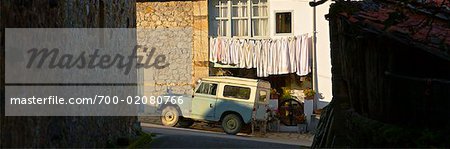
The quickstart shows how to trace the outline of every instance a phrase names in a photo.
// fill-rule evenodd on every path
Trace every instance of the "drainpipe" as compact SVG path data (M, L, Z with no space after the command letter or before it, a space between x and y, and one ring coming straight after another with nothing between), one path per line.
M314 108L312 109L317 109L318 96L318 84L317 63L317 59L316 55L317 47L317 40L316 17L316 5L314 5L313 8L313 28L312 47L312 83L313 89L316 93L316 95L314 97ZM313 3L316 3L316 0L313 0Z

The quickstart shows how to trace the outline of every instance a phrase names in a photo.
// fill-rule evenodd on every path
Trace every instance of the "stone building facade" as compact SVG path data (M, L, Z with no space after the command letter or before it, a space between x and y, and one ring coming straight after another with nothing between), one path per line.
M186 94L192 94L194 84L200 78L209 76L208 59L208 35L207 0L185 1L146 1L142 0L137 2L136 7L138 38L138 43L147 47L155 49L155 54L165 55L168 63L168 67L161 69L145 69L142 71L143 89L144 94L149 96L154 95L159 95L164 93L169 89L175 93Z

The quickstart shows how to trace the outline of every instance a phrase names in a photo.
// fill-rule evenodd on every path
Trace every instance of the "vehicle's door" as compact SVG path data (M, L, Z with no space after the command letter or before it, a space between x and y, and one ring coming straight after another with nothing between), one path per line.
M269 105L268 101L269 99L269 93L270 93L268 89L260 88L258 88L256 92L255 107L255 119L258 120L267 120L268 116L267 109L268 111Z
M192 107L191 118L195 119L204 120L214 120L215 105L217 98L217 88L218 84L213 82L204 82L202 81L199 85L197 89L194 94L194 98L192 100Z

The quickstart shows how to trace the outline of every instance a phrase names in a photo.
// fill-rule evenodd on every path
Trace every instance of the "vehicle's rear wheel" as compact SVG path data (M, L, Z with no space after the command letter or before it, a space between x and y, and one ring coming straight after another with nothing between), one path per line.
M176 126L180 118L180 114L178 110L173 106L166 106L162 111L161 119L162 123L164 126L168 126L172 127Z
M230 134L234 135L238 133L241 130L243 123L240 117L241 116L239 116L235 114L227 114L222 120L222 127L224 131L228 134Z

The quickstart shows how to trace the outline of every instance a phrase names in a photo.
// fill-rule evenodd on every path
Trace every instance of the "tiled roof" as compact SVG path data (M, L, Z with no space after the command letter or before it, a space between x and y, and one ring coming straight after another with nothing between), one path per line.
M336 13L348 19L347 20L353 24L358 24L369 31L385 34L393 38L422 47L426 49L432 49L434 53L445 57L450 58L450 4L449 0L418 0L417 2L405 4L401 2L386 0L382 2L375 2L369 1L352 3L353 11L348 11L344 10Z

